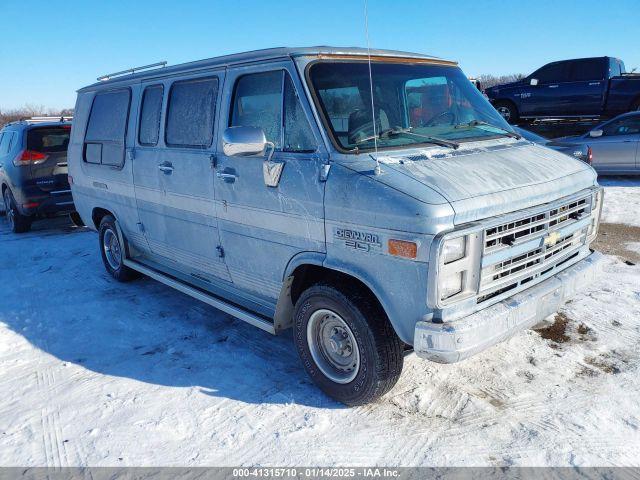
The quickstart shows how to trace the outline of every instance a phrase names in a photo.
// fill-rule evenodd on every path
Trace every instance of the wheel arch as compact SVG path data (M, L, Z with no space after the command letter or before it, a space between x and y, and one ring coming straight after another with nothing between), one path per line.
M116 218L116 216L111 211L101 207L94 207L91 214L92 221L97 231L100 227L100 223L105 216L110 215Z
M275 323L276 332L283 330L292 326L294 305L304 290L315 284L324 282L334 285L339 288L341 283L351 289L355 288L369 297L371 301L375 303L388 318L396 332L388 309L384 303L375 282L362 273L345 265L326 265L326 254L310 254L301 256L292 260L287 268L280 295L276 306Z

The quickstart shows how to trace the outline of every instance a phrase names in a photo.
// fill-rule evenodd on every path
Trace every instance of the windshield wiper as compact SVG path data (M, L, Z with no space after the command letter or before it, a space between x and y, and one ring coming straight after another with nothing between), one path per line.
M413 132L411 127L407 128L401 128L397 127L383 130L377 136L372 136L366 137L357 141L355 145L376 139L381 139L403 134L421 138L427 141L422 143L430 143L436 145L457 149L459 148L460 144L456 142L436 137L418 134Z
M514 132L510 131L506 129L483 121L477 120L472 120L472 121L465 123L455 125L454 129L455 128L479 127L484 126L500 130L499 134L509 137L521 140L522 136Z

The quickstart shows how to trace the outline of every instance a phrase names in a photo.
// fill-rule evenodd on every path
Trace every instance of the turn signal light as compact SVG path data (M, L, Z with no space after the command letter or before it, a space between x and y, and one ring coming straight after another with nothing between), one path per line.
M592 147L588 147L587 154L587 163L590 165L592 165L593 159Z
M388 248L389 254L396 256L413 259L417 258L417 243L405 241L401 240L391 239L388 242Z

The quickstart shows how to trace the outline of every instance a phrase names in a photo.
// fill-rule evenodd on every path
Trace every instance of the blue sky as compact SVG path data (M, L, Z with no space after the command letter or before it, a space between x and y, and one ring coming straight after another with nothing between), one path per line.
M277 46L305 46L318 45L365 46L362 0L281 1L175 0L60 0L1 0L2 38L0 45L0 109L4 110L28 104L57 108L73 107L76 89L93 82L101 74L162 60L172 64L235 52ZM371 47L415 51L457 60L467 75L519 73L528 73L549 61L575 57L609 55L623 58L628 68L640 66L640 41L637 34L640 21L640 0L554 0L518 1L448 0L368 0Z

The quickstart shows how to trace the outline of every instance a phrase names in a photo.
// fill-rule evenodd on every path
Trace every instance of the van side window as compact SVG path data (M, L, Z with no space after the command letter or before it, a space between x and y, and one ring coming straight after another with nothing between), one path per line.
M125 141L130 101L130 89L122 89L95 94L85 137L84 160L88 163L100 164L112 166L122 166L124 162Z
M273 142L277 149L281 148L282 106L282 70L246 75L238 79L235 88L235 95L230 126L249 126L262 128L268 141Z
M230 126L249 126L262 128L268 141L274 142L277 149L290 152L304 152L315 151L317 147L311 128L305 115L291 79L287 73L282 70L246 75L238 79L235 88L233 107L231 114Z
M139 123L139 131L138 140L141 145L150 146L154 146L158 144L161 115L164 87L162 85L154 85L148 87L144 90Z
M167 145L176 147L207 148L212 144L215 112L215 106L218 89L218 77L207 78L174 82L169 93L169 100L167 111L165 138Z
M311 152L316 150L317 145L308 121L306 117L292 81L287 73L285 76L284 113L285 122L284 129L284 151L293 152Z

